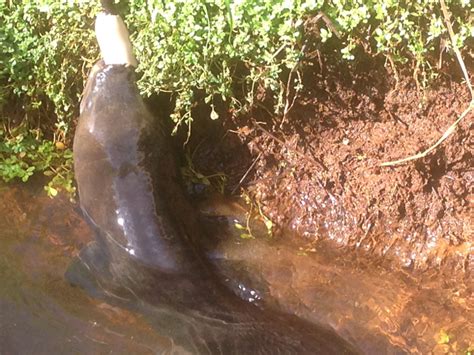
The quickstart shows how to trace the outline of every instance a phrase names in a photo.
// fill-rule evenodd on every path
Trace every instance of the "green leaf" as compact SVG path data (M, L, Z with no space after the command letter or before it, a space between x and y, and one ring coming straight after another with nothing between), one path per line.
M240 233L240 237L243 239L254 239L254 237L250 234L246 233L242 233L241 235Z
M440 344L448 344L450 341L450 337L445 330L441 329L437 336L437 343Z
M58 192L56 189L50 186L48 186L47 189L48 195L52 196L53 197L57 196Z

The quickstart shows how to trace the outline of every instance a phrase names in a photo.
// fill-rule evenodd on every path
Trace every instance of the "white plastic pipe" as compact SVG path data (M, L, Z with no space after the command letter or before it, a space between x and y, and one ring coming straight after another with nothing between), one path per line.
M128 31L121 17L117 15L108 14L101 12L96 16L95 28L96 36L104 63L107 65L119 64L124 65L130 65L136 67L138 63L133 53Z

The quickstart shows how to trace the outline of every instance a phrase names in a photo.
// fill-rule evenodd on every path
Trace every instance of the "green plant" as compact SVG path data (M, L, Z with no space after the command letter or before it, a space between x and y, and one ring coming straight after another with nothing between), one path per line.
M42 139L40 132L35 130L17 132L13 135L9 135L4 131L0 129L0 176L7 182L17 178L25 183L35 172L41 172L46 176L52 177L45 188L49 196L53 197L57 195L59 189L63 189L73 196L75 189L72 183L72 151L63 147L60 143L55 144L51 141Z
M340 60L357 61L361 51L374 56L384 56L393 68L395 75L402 66L410 68L417 82L423 87L438 73L437 69L446 53L452 52L437 0L402 1L397 0L280 0L271 2L260 0L217 0L201 1L179 0L119 0L118 4L130 30L139 65L139 87L143 96L169 91L174 99L174 111L171 116L176 130L184 124L191 134L192 108L199 102L209 105L211 119L219 118L221 107L232 109L234 113L245 112L265 97L271 99L274 114L285 116L302 87L303 60L307 48L316 46L323 54L327 44L340 50ZM0 115L8 140L16 139L17 126L40 133L31 134L40 146L50 142L70 146L83 81L89 69L99 56L93 32L93 22L99 6L99 1L58 1L54 0L0 1ZM456 48L468 48L474 37L473 3L468 0L452 0L447 4L452 14ZM6 147L0 161L4 167L0 173L6 180L13 176L26 180L35 170L21 162L17 153ZM306 33L308 19L317 19L319 37ZM67 163L69 150L59 150L57 158ZM37 164L48 162L43 153L29 158L38 160ZM56 182L70 190L71 182L56 177ZM24 135L17 145L26 143Z
M211 106L211 119L216 119L220 116L216 111L216 102L224 102L237 111L247 109L253 105L258 89L268 90L274 94L275 112L279 113L283 108L283 99L285 84L281 79L282 71L294 69L302 58L303 18L304 14L316 8L317 3L301 1L279 1L270 3L263 1L240 1L218 0L193 2L195 1L149 1L145 7L142 1L131 1L129 14L126 18L131 28L141 29L133 34L133 43L139 56L139 71L143 74L139 83L141 91L146 95L162 91L176 93L175 110L171 117L178 127L183 123L190 124L193 120L191 109L198 97L203 96L203 101ZM239 97L238 92L243 93L244 101Z
M192 189L192 184L199 184L205 186L207 191L207 189L211 190L211 189L223 194L227 180L227 177L224 173L220 172L209 175L205 175L200 172L195 168L193 160L193 156L196 150L192 153L187 148L185 155L185 164L181 168L181 173L189 189Z
M79 9L73 2L39 1L17 2L9 1L0 3L0 20L2 27L0 34L0 49L2 53L0 60L0 80L5 86L2 92L2 102L4 103L16 96L24 113L28 115L28 120L41 119L44 112L55 114L55 118L49 125L54 126L56 135L64 140L69 132L71 119L76 113L75 109L81 92L84 73L92 58L97 57L96 46L92 45L94 39L91 30L95 9L86 3L82 3ZM1 106L2 111L6 108Z
M46 1L37 0L32 2L0 1L0 22L2 26L0 33L0 83L3 87L0 91L0 115L4 128L1 133L0 176L6 181L16 178L26 181L34 172L43 172L51 178L46 187L49 196L57 195L58 188L73 194L72 175L72 155L70 149L59 149L55 147L65 147L70 144L73 118L77 113L77 107L82 87L83 78L97 52L96 46L92 45L94 38L90 29L92 25L96 8L85 2L79 7L72 2Z
M234 220L234 226L239 232L241 238L246 239L254 239L254 229L259 233L256 234L265 235L265 234L269 237L273 237L273 222L263 212L261 206L258 201L253 200L249 195L244 192L242 195L242 197L247 205L248 209L245 214L245 222L243 219L239 220Z
M397 0L331 0L325 3L324 10L336 25L340 32L344 34L345 45L341 52L344 58L350 60L356 59L355 50L361 45L372 54L386 56L396 72L398 64L407 65L412 68L413 74L417 82L421 75L422 86L427 87L429 79L437 75L436 67L442 64L442 55L444 51L451 51L439 1L435 0L403 1ZM456 30L456 46L461 49L470 40L474 39L474 27L473 4L470 0L453 0L447 2L454 17L453 26Z

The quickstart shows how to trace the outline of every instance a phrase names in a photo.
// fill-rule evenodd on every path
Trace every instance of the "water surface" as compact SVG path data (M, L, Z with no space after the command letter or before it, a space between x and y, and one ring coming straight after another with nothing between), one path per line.
M297 244L262 237L244 241L227 226L212 219L208 225L211 237L201 240L224 283L240 291L242 296L265 307L280 309L334 329L340 335L366 353L466 353L473 344L474 324L473 285L469 266L462 276L431 271L416 275L409 270L390 271L379 262L369 260L354 253L341 253L321 243L311 245ZM71 286L64 280L64 273L74 257L92 238L92 232L82 218L77 206L63 196L53 199L47 198L41 187L32 185L0 186L0 353L101 353L165 353L179 350L173 339L173 330L164 331L151 324L142 316L91 298L83 290Z

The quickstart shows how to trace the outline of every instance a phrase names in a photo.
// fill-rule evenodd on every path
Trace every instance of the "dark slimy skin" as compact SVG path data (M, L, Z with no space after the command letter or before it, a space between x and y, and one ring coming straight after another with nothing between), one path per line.
M357 352L332 331L303 321L294 316L266 311L244 301L221 284L199 250L197 241L201 232L195 217L181 190L175 163L165 130L158 120L152 117L139 95L133 68L120 65L106 65L99 63L93 69L87 83L81 107L81 114L74 141L74 162L81 207L97 234L97 241L85 248L66 273L68 281L86 289L91 295L143 314L161 333L173 339L173 346L168 351L182 353L237 354L268 354L283 353L306 354L340 354Z
M174 211L182 205L176 184L176 171L163 129L157 125L143 103L139 98L132 69L115 65L94 68L94 72L87 85L74 143L74 156L76 180L78 184L81 206L93 223L98 226L108 241L113 242L131 257L164 271L174 273L193 266L185 264L191 252L186 245L193 245L189 241L179 240L188 237L185 231L172 221Z

